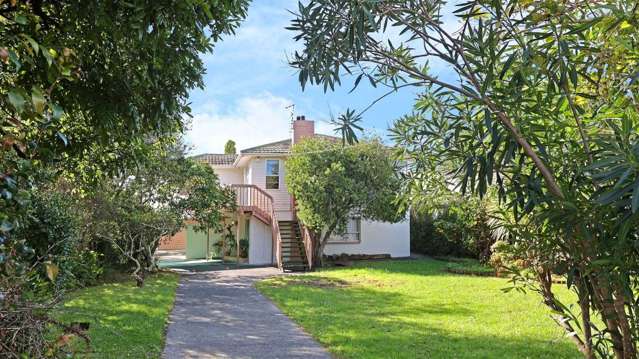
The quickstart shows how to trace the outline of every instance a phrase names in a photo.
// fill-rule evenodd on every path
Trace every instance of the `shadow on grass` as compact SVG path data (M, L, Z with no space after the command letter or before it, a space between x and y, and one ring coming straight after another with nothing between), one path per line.
M385 284L392 288L373 288L366 284L347 282L315 275L306 275L301 277L271 279L259 284L260 290L274 300L284 312L296 321L339 357L350 358L371 358L382 357L405 358L580 358L579 354L570 343L559 336L546 335L539 336L529 333L492 332L484 327L484 311L471 307L467 307L454 302L436 302L432 304L416 301L415 297L392 290L393 283ZM398 268L390 262L390 266L375 264L375 270L395 270L403 274L438 275L449 276L439 271L440 264L420 270L406 261Z

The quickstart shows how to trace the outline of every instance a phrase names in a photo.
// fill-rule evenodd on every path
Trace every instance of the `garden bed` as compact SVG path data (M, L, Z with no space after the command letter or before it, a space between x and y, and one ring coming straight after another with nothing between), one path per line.
M497 276L496 271L492 267L482 264L478 261L474 259L458 258L449 258L445 260L447 263L444 269L446 272L463 275L484 276Z

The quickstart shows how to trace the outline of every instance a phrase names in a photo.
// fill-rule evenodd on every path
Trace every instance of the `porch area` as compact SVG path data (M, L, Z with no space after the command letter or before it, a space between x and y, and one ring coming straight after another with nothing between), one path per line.
M312 252L309 235L294 217L290 219L290 212L294 213L293 204L283 210L289 213L284 220L279 219L272 195L256 185L246 184L230 184L235 194L237 206L235 211L227 213L223 232L196 230L195 222L187 221L183 230L167 240L159 249L161 260L160 266L168 268L218 268L248 266L272 266L285 270L307 270L311 264L311 259L308 254Z

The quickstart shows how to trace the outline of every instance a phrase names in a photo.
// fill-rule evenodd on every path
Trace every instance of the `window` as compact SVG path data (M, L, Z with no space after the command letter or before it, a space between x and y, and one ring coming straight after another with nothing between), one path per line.
M331 235L328 241L330 243L359 243L361 240L361 219L358 215L357 217L351 217L347 223L345 233L338 233Z
M266 189L279 189L279 172L280 174L279 165L279 160L266 160Z

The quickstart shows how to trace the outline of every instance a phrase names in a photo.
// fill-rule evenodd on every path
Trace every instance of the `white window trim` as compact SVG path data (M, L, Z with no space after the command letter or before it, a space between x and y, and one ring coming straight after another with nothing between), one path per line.
M282 189L281 176L281 163L280 159L266 159L265 162L265 175L264 180L265 178L264 188L268 190L278 190ZM268 188L267 185L267 180L266 182L267 177L275 177L273 176L269 176L268 173L268 162L271 161L277 161L278 165L278 176L277 174L278 180L278 188Z

